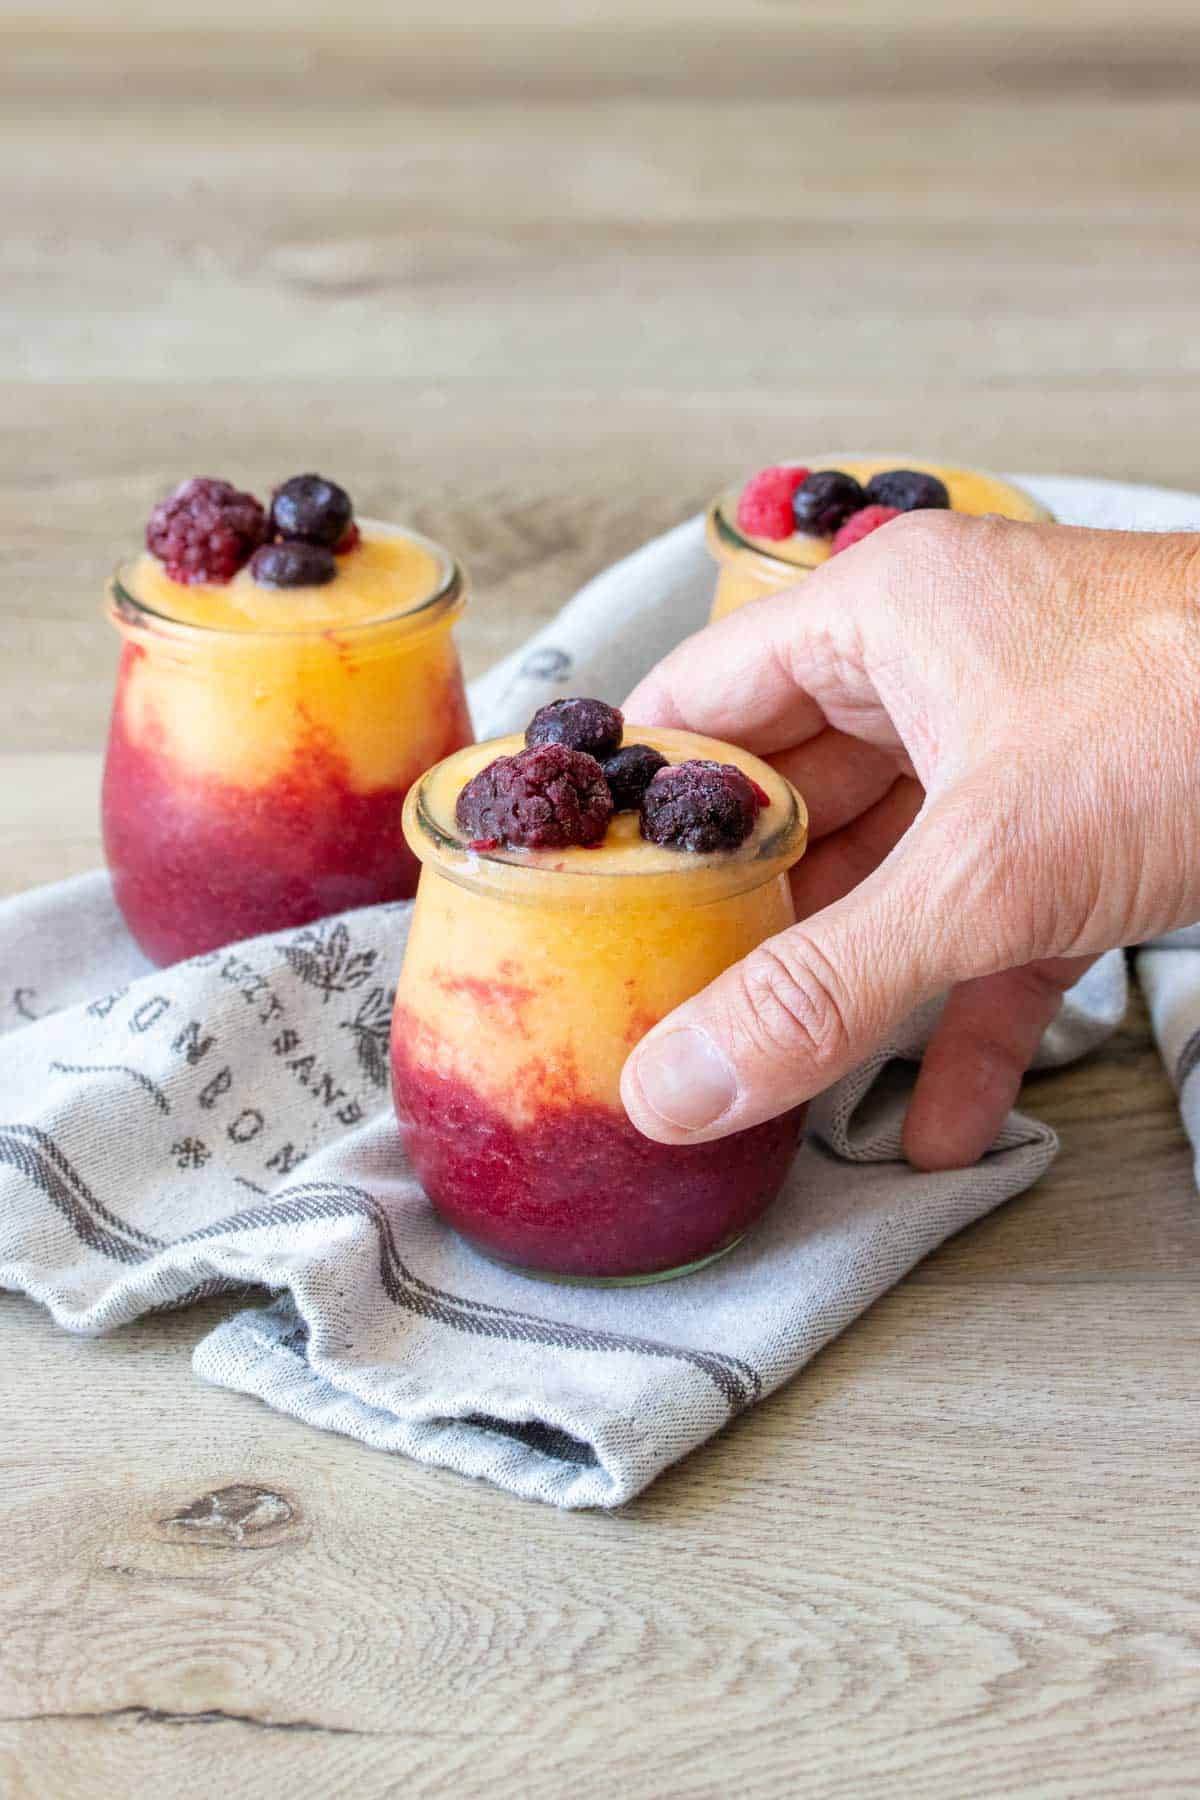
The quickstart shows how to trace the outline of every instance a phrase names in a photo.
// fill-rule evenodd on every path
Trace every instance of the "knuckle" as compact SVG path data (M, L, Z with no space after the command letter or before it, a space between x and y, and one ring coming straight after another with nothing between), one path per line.
M851 1045L847 1004L839 980L815 944L803 935L789 933L761 945L742 965L740 1001L744 1028L757 1050L773 1059L808 1063L818 1075L840 1068Z
M999 517L970 515L947 510L925 509L904 514L890 523L886 532L878 534L878 550L884 558L883 579L891 605L920 617L939 618L948 584L964 594L994 583L996 570L1011 555L1013 536L1020 533L1021 527Z
M978 1071L996 1075L1006 1080L1019 1079L1025 1072L1029 1059L1016 1043L997 1035L979 1035L963 1048L963 1055Z
M947 510L922 509L903 514L889 524L890 547L882 537L879 541L881 549L888 548L926 571L960 555L965 544L982 521L967 515Z
M1069 986L1076 977L1078 971L1068 966L1051 967L1045 961L1027 964L1014 971L1015 982L1019 990L1028 1000L1033 1007L1039 1010L1056 1010Z

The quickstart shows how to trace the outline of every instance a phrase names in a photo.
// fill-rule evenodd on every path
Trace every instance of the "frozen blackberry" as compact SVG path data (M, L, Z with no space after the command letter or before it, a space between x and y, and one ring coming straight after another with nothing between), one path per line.
M180 583L226 583L239 571L268 536L267 516L258 500L250 493L237 490L230 482L212 478L193 478L180 485L171 496L154 507L147 524L145 538L147 549L163 563L169 576Z
M950 498L946 484L933 474L905 469L894 469L879 473L868 482L865 490L868 501L877 505L893 508L898 512L931 509L950 509Z
M813 471L797 490L793 499L793 516L796 530L810 534L832 535L850 515L866 504L864 490L854 477L836 469Z
M250 572L255 582L262 587L277 589L297 588L323 585L335 579L337 572L336 560L331 550L309 543L289 541L265 545L255 552L250 565Z
M535 744L511 756L500 756L474 776L460 792L456 806L456 823L471 844L488 843L535 849L555 849L573 846L593 847L602 841L614 806L601 767L593 757L561 743Z
M602 761L614 754L620 745L623 731L623 717L620 711L598 700L574 696L551 702L536 712L525 733L526 745L557 743L585 753Z
M270 522L278 535L287 540L297 540L329 548L339 547L353 523L353 505L349 494L340 486L315 473L306 473L288 479L273 493Z
M640 815L642 836L652 843L679 850L696 853L735 849L747 838L753 828L760 804L754 783L737 767L708 760L692 760L663 769L651 780L642 797Z
M668 766L666 758L648 745L635 743L624 747L602 763L603 770L612 798L615 812L636 810L649 783L660 770Z

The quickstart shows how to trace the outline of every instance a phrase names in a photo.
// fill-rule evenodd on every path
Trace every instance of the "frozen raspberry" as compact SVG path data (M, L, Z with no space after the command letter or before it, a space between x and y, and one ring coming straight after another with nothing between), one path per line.
M256 551L251 561L250 572L255 582L260 586L277 589L307 587L323 585L335 579L337 572L336 558L329 549L303 542L289 541L264 545Z
M752 831L759 807L752 782L736 767L707 760L692 760L667 768L653 778L641 801L641 833L648 841L674 849L699 853L736 849Z
M821 470L810 473L796 492L793 503L794 529L810 534L829 535L837 531L846 518L867 504L863 489L855 478L839 470Z
M895 469L882 472L868 481L865 492L869 502L903 512L928 509L950 509L950 499L947 487L937 476L928 473L904 469Z
M797 490L808 477L809 470L802 467L773 466L762 470L747 482L739 498L736 516L737 527L748 534L774 540L788 538L794 531L793 501Z
M559 743L536 744L512 756L500 756L472 778L458 796L455 821L473 843L490 840L511 846L554 850L573 845L592 847L602 842L612 811L612 800L599 763L589 755Z
M169 577L181 583L224 583L230 580L265 540L269 530L263 508L253 495L240 491L224 480L194 477L180 485L171 496L154 507L146 527L146 547L164 564Z
M284 539L303 541L329 548L337 547L353 521L353 505L349 494L341 487L314 472L291 477L275 490L272 498L271 521L274 530Z
M899 515L900 509L893 506L875 504L867 506L852 514L834 535L830 554L836 554L849 548L878 528Z
M525 733L526 745L559 743L600 760L610 757L620 746L623 728L623 716L619 710L595 699L572 697L551 702L536 712Z
M659 770L667 767L667 758L646 744L631 744L619 750L602 764L615 812L636 810L647 787Z

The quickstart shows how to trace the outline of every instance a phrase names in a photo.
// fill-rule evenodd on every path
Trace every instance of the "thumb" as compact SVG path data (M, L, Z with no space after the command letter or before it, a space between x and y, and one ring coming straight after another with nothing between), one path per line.
M621 1095L631 1122L648 1137L670 1144L701 1142L755 1125L815 1096L856 1066L921 1002L970 974L986 972L973 964L995 949L996 933L978 928L980 893L978 858L968 850L975 833L928 808L882 864L845 898L765 942L658 1024L631 1053L623 1071Z

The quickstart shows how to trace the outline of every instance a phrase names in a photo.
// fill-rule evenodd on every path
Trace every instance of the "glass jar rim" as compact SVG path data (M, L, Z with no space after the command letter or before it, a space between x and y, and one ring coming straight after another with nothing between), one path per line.
M197 644L308 641L332 637L361 641L374 633L400 628L417 633L458 615L466 604L465 570L445 547L416 530L365 517L358 524L386 535L403 537L430 554L439 572L434 586L421 599L366 619L344 622L330 621L287 627L230 628L176 618L140 600L126 583L132 558L118 564L107 584L109 618L122 632L144 631Z
M603 895L604 900L631 906L679 904L686 888L687 905L698 905L752 891L790 869L806 851L809 813L802 796L784 776L762 764L785 805L784 817L744 855L741 851L704 854L678 852L673 866L646 868L606 866L599 852L594 863L581 861L567 868L536 861L518 849L472 850L467 840L436 817L429 803L429 785L446 763L440 763L413 784L404 806L404 831L410 847L421 862L457 884L501 898L540 905L579 905L582 899ZM634 741L669 744L680 739L708 749L725 748L743 756L750 754L695 734L633 725ZM473 754L514 742L510 736L470 747L454 757Z
M739 489L729 489L712 502L708 510L706 521L709 546L717 561L724 562L748 558L768 570L789 574L794 571L804 572L809 565L796 560L767 552L757 543L746 537L731 520L726 510L730 502L735 502Z

